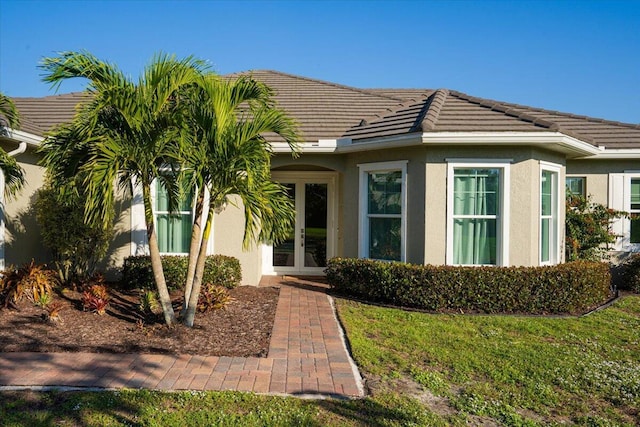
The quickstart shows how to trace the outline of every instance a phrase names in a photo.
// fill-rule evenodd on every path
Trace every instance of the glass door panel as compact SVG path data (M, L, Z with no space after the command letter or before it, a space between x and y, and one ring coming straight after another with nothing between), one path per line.
M304 245L304 267L326 267L327 229L327 206L328 184L305 184L304 207L304 233L303 237Z
M295 251L296 247L295 242L295 233L296 227L290 231L289 234L285 241L273 247L273 266L282 267L294 267L295 263ZM296 185L291 183L289 184L283 184L287 189L289 196L294 203L295 207L297 211L296 196Z

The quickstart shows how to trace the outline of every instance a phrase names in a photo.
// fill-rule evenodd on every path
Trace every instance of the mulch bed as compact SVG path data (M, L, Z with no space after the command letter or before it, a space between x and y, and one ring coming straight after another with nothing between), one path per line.
M111 291L112 299L104 316L82 311L81 292L67 290L56 297L64 306L60 314L61 322L51 322L45 319L45 310L27 301L19 302L18 309L0 308L0 351L7 352L33 351L38 352L92 352L178 354L249 357L266 357L274 321L279 288L242 286L228 292L233 300L226 308L206 313L196 313L194 328L188 328L180 324L172 328L165 327L162 315L144 316L139 309L139 291ZM172 294L175 310L179 312L180 293Z

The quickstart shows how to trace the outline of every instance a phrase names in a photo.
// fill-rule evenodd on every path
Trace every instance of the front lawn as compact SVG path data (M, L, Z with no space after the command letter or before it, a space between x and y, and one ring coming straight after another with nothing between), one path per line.
M202 426L394 426L539 425L632 426L640 423L640 296L628 297L609 308L582 318L554 318L498 316L434 315L377 307L344 300L337 300L338 311L347 331L355 358L372 389L372 395L362 400L307 400L233 392L189 392L167 393L129 390L117 392L77 393L0 392L0 426Z
M439 414L450 423L465 423L489 419L505 425L525 425L565 423L583 425L635 425L640 423L640 297L628 297L609 308L581 318L554 318L499 316L437 315L383 308L342 300L337 301L340 316L345 325L356 362L373 385L373 395L380 390L409 393L424 402L427 408Z

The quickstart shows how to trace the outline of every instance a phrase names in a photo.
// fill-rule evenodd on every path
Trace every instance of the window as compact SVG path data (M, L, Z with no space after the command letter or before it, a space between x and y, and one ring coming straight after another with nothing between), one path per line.
M508 244L507 229L508 219L508 185L509 165L504 162L495 163L460 162L458 163L449 163L447 196L448 201L447 236L447 264L462 265L508 265L507 248Z
M630 243L635 244L639 244L640 242L640 178L632 178L630 181L630 204L629 213L631 214L630 225Z
M540 183L540 249L539 260L540 264L555 264L559 262L559 254L558 237L559 233L558 212L558 178L560 166L549 164L541 164Z
M156 227L158 240L159 249L161 253L170 254L185 254L189 252L193 219L192 205L193 191L184 189L183 190L177 207L178 211L170 214L169 209L167 190L162 184L156 182L154 202Z
M566 177L565 179L567 195L578 195L586 197L586 177Z
M611 228L613 233L619 236L613 248L618 251L633 252L640 252L640 171L633 170L622 173L609 173L609 198L608 203L609 207L613 209L630 213L630 217L624 217L614 220Z
M359 165L360 171L360 210L359 257L393 261L405 261L406 183L406 167L407 161L396 162L376 163Z

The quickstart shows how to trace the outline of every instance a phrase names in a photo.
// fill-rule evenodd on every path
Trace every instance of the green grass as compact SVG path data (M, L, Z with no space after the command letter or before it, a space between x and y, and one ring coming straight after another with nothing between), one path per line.
M379 379L382 388L394 390L399 379L410 379L431 394L445 398L455 417L481 416L505 425L545 425L559 423L583 425L636 425L640 418L640 297L628 297L609 308L582 318L554 318L495 316L433 315L371 306L342 300L338 301L339 313L346 327L356 361L366 375Z
M462 426L483 423L514 426L555 425L614 426L640 424L640 297L628 297L609 308L583 318L536 318L489 316L433 315L378 307L341 300L337 304L341 319L345 325L356 360L372 387L373 395L361 400L307 400L233 392L183 392L169 393L129 390L117 392L0 392L0 426L248 426Z
M232 392L178 392L172 393L130 390L115 392L0 392L0 425L4 427L75 426L147 426L168 427L199 426L283 426L362 426L447 425L438 421L439 417L431 413L416 401L393 393L382 394L375 399L351 400L306 400Z

